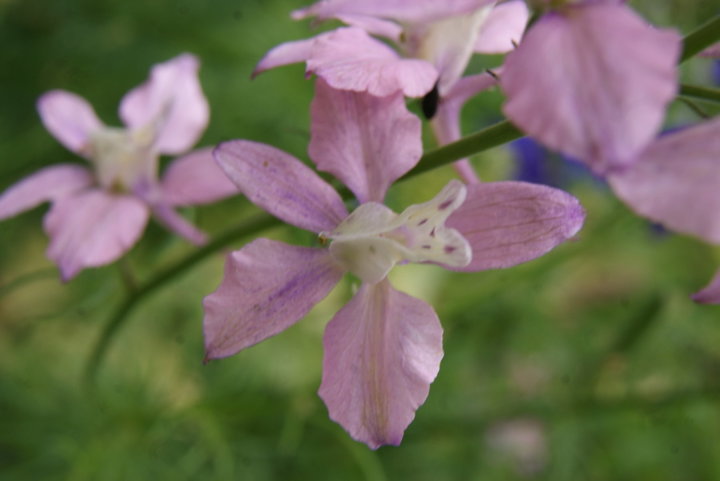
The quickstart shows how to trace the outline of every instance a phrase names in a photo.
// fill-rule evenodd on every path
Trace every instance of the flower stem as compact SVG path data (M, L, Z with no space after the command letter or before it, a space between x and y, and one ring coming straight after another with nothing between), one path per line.
M720 15L717 15L696 29L685 37L683 41L683 48L680 59L680 64L699 53L706 48L719 41L720 41Z
M712 102L720 102L720 89L684 84L680 84L679 95L690 97L700 100Z

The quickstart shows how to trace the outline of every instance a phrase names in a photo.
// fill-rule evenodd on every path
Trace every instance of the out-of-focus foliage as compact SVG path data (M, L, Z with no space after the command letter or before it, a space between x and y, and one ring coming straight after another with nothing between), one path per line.
M322 327L356 287L347 279L298 326L234 357L202 366L201 298L215 289L222 274L223 253L211 256L139 303L115 338L93 388L82 384L84 365L99 334L126 290L194 249L152 223L145 237L120 264L86 271L65 286L43 253L47 243L40 226L46 206L0 224L0 479L7 480L385 480L707 480L720 478L720 463L715 451L720 439L720 312L717 307L694 305L687 296L707 282L720 259L718 251L689 238L662 232L630 213L601 183L587 176L565 187L582 200L589 214L580 237L544 257L517 268L474 274L454 274L432 266L402 266L392 273L394 285L435 305L445 329L445 355L439 376L400 446L370 451L329 420L316 391L320 381ZM288 12L304 4L301 0L182 0L176 1L0 0L0 86L0 190L43 165L78 160L45 132L34 109L35 98L50 88L68 89L87 97L107 124L117 124L116 104L125 92L144 80L150 66L187 50L202 58L201 79L213 113L202 145L239 137L266 142L306 159L312 81L304 79L302 66L285 67L248 80L255 62L274 44L311 35L308 23L290 21ZM659 25L678 25L684 33L720 9L714 1L632 2L635 7ZM187 213L213 236L238 225L257 210L246 201L238 197ZM431 198L453 173L445 167L398 185L389 196L396 209ZM465 111L467 133L497 120L501 98L498 92L475 99ZM510 149L498 148L473 160L485 180L506 179L514 170ZM697 59L684 66L684 81L711 85L711 61ZM311 235L279 227L263 234L301 244L313 243ZM667 125L698 121L694 111L675 101Z

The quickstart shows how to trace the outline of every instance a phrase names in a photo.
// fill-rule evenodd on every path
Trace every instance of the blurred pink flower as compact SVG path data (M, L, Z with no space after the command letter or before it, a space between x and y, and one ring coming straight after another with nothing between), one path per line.
M638 157L637 161L628 168L609 176L609 182L617 196L639 214L661 224L671 230L692 235L713 244L720 244L720 165L720 116L696 125L660 137L648 146ZM709 285L694 296L697 302L720 304L720 271Z
M528 12L524 2L516 0L495 6L496 0L414 1L403 0L387 1L367 0L363 1L332 0L319 2L307 8L294 12L293 17L297 19L314 16L321 20L336 18L350 26L323 33L311 39L284 43L270 50L256 67L254 75L278 66L304 61L307 65L307 71L321 77L334 88L361 92L365 91L378 96L387 96L400 89L408 97L421 97L437 87L440 96L445 95L462 75L473 53L503 53L512 48L513 42L519 41L528 18ZM382 37L395 44L400 54L370 35Z
M654 28L620 0L586 0L566 4L542 16L527 32L517 49L508 54L501 77L501 86L508 98L502 110L512 122L529 135L550 148L585 162L601 176L630 164L660 130L667 104L675 97L678 82L677 63L681 47L681 38L676 31Z
M349 214L338 192L302 162L271 146L243 140L225 142L214 151L218 163L251 201L287 223L317 233L324 246L316 248L293 246L267 239L256 240L228 256L224 278L218 289L204 299L206 360L227 357L280 332L297 322L328 294L347 271L361 279L359 291L328 323L324 336L323 379L318 393L328 407L330 417L344 427L351 436L374 449L384 444L399 444L416 410L425 400L442 358L442 330L432 306L394 289L385 276L395 264L407 262L433 263L453 270L472 271L509 267L544 254L579 231L585 215L576 198L557 189L519 182L498 182L466 186L454 179L433 200L411 206L398 215L382 204L387 188L416 165L422 153L420 120L408 112L400 92L384 97L333 89L318 78L312 109L312 135L309 152L318 169L333 174L355 194L361 205Z
M51 238L47 256L58 264L63 280L69 280L84 268L108 264L120 257L139 239L151 211L167 227L196 244L204 243L205 236L176 212L174 207L212 202L238 192L213 161L211 148L197 150L175 160L167 169L162 179L157 178L158 154L179 154L188 150L198 139L207 125L209 114L207 103L200 86L197 74L199 63L193 55L184 54L153 67L147 82L128 92L122 100L119 114L126 128L107 127L98 118L88 102L75 94L59 90L47 92L38 99L37 107L44 125L64 146L92 163L92 169L73 164L60 164L44 168L12 186L0 196L0 219L8 218L49 200L53 205L44 218L44 228Z

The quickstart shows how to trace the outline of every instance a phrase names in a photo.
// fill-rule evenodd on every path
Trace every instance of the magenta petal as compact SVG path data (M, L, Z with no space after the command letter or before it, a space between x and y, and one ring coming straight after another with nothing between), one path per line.
M269 145L243 140L236 140L220 144L214 152L216 160L227 175L252 202L289 224L317 233L334 229L348 214L342 200L337 192L308 167L292 156Z
M61 164L44 168L25 178L13 185L0 195L0 219L5 219L32 208L44 202L58 199L78 191L91 185L93 181L91 173L85 168L78 165L68 164Z
M692 295L692 299L698 303L707 304L720 304L720 271L718 271L710 283L700 291Z
M387 190L392 183L415 166L422 154L421 123L417 117L408 112L404 98L400 92L388 97L377 97L368 94L337 90L328 86L321 78L316 81L316 94L311 106L312 122L311 142L309 148L310 157L314 160L319 170L330 172L348 186L361 202L375 201L382 202Z
M674 98L677 88L677 60L682 43L677 32L653 28L626 6L612 3L590 3L566 8L563 14L548 14L541 18L528 32L519 47L508 55L500 82L508 98L503 111L517 126L546 145L588 163L596 172L604 174L613 168L625 166L653 139L661 125L667 103Z
M660 223L672 230L697 236L712 243L720 244L720 165L720 117L659 138L642 153L638 161L626 170L610 176L610 184L616 194L638 214Z
M582 226L584 219L584 210L576 198L561 190L535 184L508 181L504 182L483 183L469 185L467 199L448 219L446 226L457 229L472 246L472 261L467 267L453 270L472 271L510 267L543 255L559 244L575 235Z
M70 197L65 197L54 202L52 208L44 219L44 227L51 239L47 254L59 267L63 280L69 280L85 267L95 267L111 263L120 257L137 242L146 224L149 214L147 207L135 197L124 195L114 195L98 190L90 190Z
M238 189L214 160L212 153L213 148L204 148L192 152L174 160L164 172L161 183L163 201L173 206L197 205L215 202L226 197L238 194Z
M433 65L423 60L403 59L387 45L371 37L363 29L346 26L315 38L310 58L307 62L307 69L325 80L331 87L342 90L365 91L377 96L388 96L400 90L408 97L421 97L432 89L436 82L438 73Z
M311 55L312 46L317 37L314 37L309 39L289 42L278 45L267 52L263 58L257 64L252 74L252 78L263 72L273 68L290 64L301 62L305 62Z
M350 302L340 310L326 327L324 338L323 376L319 394L328 407L330 418L339 423L355 439L374 449L384 444L400 445L405 430L412 421L416 410L427 398L430 385L437 375L442 355L442 329L436 314L430 305L396 290L385 280L373 285L364 284Z
M720 42L712 45L699 53L698 56L708 58L713 58L720 59Z
M363 0L323 0L303 9L293 12L293 18L298 19L310 16L316 16L322 19L344 15L364 15L391 19L411 23L420 23L431 22L446 17L464 14L495 2L495 0Z
M485 54L499 54L511 51L519 44L529 19L529 11L524 1L518 0L513 0L498 5L491 11L481 29L475 45L475 52Z
M286 329L306 315L312 307L326 297L344 274L334 262L326 249L299 247L261 238L230 254L227 259L223 281L216 291L204 298L204 333L207 359L215 359L232 355Z
M68 149L77 153L81 153L88 143L90 134L104 126L97 117L91 105L83 98L75 94L60 90L53 90L42 95L37 102L37 108L43 124L54 137Z
M209 119L209 107L200 85L198 75L199 63L196 57L190 54L182 54L168 61L156 65L152 68L150 77L146 82L127 93L120 103L120 116L126 125L134 129L140 129L154 124L159 130L156 134L155 147L159 153L178 154L186 151L195 144L205 129Z

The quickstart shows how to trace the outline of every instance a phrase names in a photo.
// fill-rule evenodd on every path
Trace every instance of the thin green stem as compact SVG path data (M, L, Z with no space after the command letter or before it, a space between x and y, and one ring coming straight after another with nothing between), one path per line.
M717 15L704 24L699 27L685 37L683 41L683 49L680 58L680 64L699 53L706 48L719 41L720 41L720 15Z
M720 102L720 89L684 84L680 84L679 95L690 97L700 100L711 102Z

